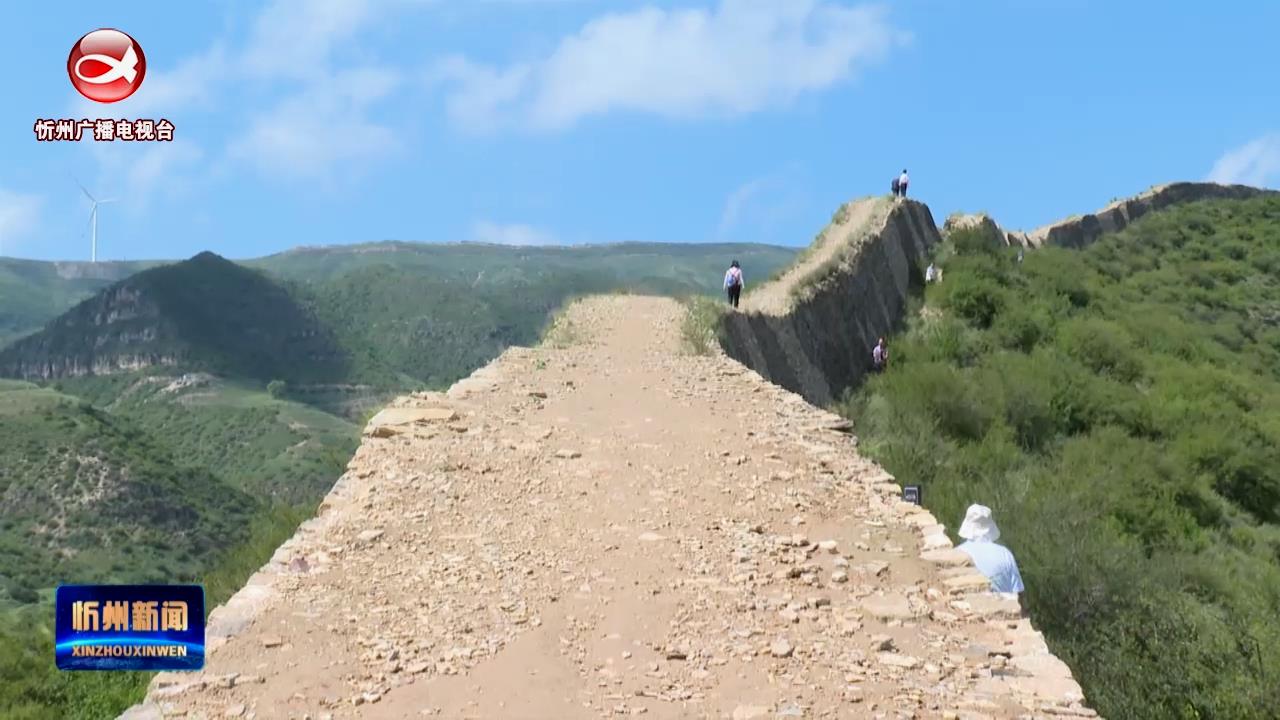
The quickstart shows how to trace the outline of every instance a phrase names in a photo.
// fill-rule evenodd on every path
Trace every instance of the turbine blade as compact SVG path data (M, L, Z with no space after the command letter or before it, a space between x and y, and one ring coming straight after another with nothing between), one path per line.
M81 190L84 195L93 202L97 202L95 198L92 195L78 180L73 177L73 180L76 184Z

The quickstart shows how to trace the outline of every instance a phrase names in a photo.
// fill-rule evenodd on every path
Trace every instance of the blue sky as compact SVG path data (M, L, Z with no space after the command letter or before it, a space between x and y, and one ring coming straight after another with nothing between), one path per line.
M1032 227L1174 179L1213 179L1280 186L1280 104L1276 42L1280 3L1115 3L1080 0L857 3L840 0L616 0L337 0L201 3L26 3L5 9L10 28L0 54L9 71L0 127L0 254L45 259L88 259L88 206L71 178L121 202L102 208L99 259L179 258L207 249L232 257L259 256L294 246L386 240L481 240L514 243L733 240L807 244L844 199L886 191L891 177L905 166L912 172L911 194L929 204L939 224L953 210L987 211L1008 227ZM64 72L67 52L81 34L102 26L124 29L145 48L148 76L134 96L112 106L80 100ZM169 118L177 128L173 144L36 143L32 127L36 118Z

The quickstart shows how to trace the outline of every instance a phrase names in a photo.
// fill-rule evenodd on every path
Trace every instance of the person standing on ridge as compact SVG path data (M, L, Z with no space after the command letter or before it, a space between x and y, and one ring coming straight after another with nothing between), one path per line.
M1015 595L1024 591L1024 585L1013 554L1005 547L994 542L1000 537L1000 531L993 521L991 510L986 506L975 504L969 507L958 533L966 541L956 548L971 557L977 569L991 581L993 592Z
M889 356L885 339L881 336L872 351L873 371L877 373L882 373L887 366Z
M909 181L907 170L906 171L905 167L898 179L898 183L900 195L903 199L907 197L907 193Z
M731 306L735 308L739 307L739 300L744 283L743 276L738 260L733 260L724 277L724 288L727 294L728 301Z

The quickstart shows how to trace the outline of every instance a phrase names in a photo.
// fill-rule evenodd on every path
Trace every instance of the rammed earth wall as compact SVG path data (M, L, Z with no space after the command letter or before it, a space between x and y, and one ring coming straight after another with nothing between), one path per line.
M848 237L830 239L847 245L829 261L807 274L786 277L788 304L755 309L748 294L741 311L725 314L721 326L721 343L726 353L775 383L801 395L815 405L826 406L870 372L872 350L878 338L890 334L904 319L911 289L922 284L928 250L942 239L929 208L919 201L897 201L887 213L871 213L873 226L848 229ZM1073 217L1027 232L1001 230L984 216L969 216L969 221L989 223L1012 245L1084 248L1106 233L1121 230L1143 215L1168 206L1207 199L1243 199L1276 192L1246 186L1183 182L1157 186L1133 198L1114 202L1098 212ZM886 203L892 201L869 198L858 203Z
M791 303L784 309L753 310L749 297L742 311L725 315L721 335L725 353L774 382L801 395L814 405L825 406L838 398L843 389L856 385L870 369L871 352L878 338L890 333L904 317L911 288L922 283L928 249L942 240L929 209L925 204L909 200L896 203L876 228L854 228L849 238L831 239L849 245L827 263L799 279L787 290Z

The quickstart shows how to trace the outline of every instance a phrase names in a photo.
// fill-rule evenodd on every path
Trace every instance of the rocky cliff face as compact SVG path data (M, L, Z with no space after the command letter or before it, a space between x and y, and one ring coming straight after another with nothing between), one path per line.
M727 314L722 325L722 344L727 354L770 380L823 407L838 398L843 389L857 384L870 369L871 351L879 337L890 333L905 314L910 287L922 283L928 249L941 240L928 206L918 202L871 199L852 204L851 216L862 215L860 223L842 222L839 216L820 241L826 251L822 260L783 277L785 303L759 302L749 295L741 312ZM777 294L761 288L761 296Z
M177 358L171 353L163 351L157 341L165 334L159 309L140 289L125 282L101 292L54 321L46 330L14 343L0 354L0 375L33 380L43 380L120 372L152 366L176 364Z

